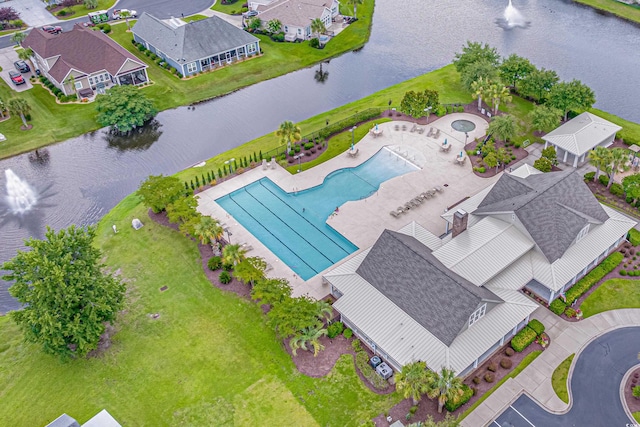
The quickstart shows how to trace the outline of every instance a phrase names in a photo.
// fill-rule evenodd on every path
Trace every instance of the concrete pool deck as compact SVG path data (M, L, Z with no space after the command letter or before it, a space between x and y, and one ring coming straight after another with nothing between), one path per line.
M295 296L307 294L318 299L328 296L330 288L322 283L322 272L306 281L299 278L295 272L277 258L273 253L214 201L219 198L264 177L268 177L287 192L298 191L321 184L326 176L333 171L343 168L354 167L364 162L385 146L422 169L383 182L378 191L366 199L348 202L341 206L338 214L331 216L326 222L360 249L342 260L339 264L372 245L385 229L397 230L414 220L437 236L445 232L445 222L440 216L447 208L468 197L496 181L500 175L489 178L480 178L475 175L468 159L463 166L456 164L455 158L465 146L465 133L451 129L451 123L455 120L466 119L476 124L476 129L469 133L468 141L485 136L488 123L480 117L462 112L445 116L424 127L424 133L411 132L414 123L395 121L378 124L383 133L375 138L371 132L357 143L358 155L354 158L346 152L309 170L293 175L278 165L273 169L259 166L200 193L198 210L219 220L231 233L230 239L232 243L245 243L253 247L247 256L260 256L273 267L267 274L271 277L280 277L289 280ZM444 190L415 208L395 218L389 214L419 194L440 185ZM440 129L440 136L436 139L426 136L431 127ZM452 146L447 153L439 149L446 138Z

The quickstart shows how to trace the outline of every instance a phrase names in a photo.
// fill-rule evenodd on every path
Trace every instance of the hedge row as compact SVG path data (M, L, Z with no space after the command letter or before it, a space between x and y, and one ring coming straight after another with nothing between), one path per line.
M528 324L529 327L535 331L537 335L541 335L545 330L545 326L538 320L536 319L532 319Z
M445 408L450 412L454 412L456 410L461 406L468 402L474 394L474 390L465 384L462 385L463 393L459 395L455 395L453 399L448 399L445 404Z
M511 339L511 347L517 352L521 352L534 342L538 335L535 330L527 325Z
M561 299L556 299L549 305L549 309L554 313L557 315L561 315L565 310L567 306Z
M640 245L640 231L639 231L634 228L632 228L629 232L627 238L632 245L636 246Z

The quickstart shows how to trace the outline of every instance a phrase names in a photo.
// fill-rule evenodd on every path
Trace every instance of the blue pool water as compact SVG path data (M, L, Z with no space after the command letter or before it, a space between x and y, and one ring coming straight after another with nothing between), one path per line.
M363 199L375 193L381 183L389 179L419 169L390 151L384 148L368 160L355 168L340 169L329 174L321 185L294 193L287 193L266 177L215 200L231 215L305 281L359 249L326 223L328 216L347 201Z

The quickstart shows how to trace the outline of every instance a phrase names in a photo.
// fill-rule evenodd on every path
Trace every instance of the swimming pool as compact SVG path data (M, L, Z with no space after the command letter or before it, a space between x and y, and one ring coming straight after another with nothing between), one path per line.
M263 178L216 200L219 205L223 208L304 280L309 279L359 249L326 223L328 216L347 201L363 199L374 193L383 181L420 169L384 147L368 160L355 168L339 169L329 174L322 184L296 193L287 193L268 178Z

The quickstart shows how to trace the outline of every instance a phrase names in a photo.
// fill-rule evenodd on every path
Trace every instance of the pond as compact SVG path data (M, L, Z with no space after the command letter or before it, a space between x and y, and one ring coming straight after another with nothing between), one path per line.
M578 79L593 88L597 97L597 107L640 123L640 85L632 84L640 59L640 30L635 26L570 2L555 0L515 0L513 4L528 23L526 29L501 25L507 3L490 0L445 0L427 5L421 0L377 0L370 39L362 49L334 59L327 63L270 80L189 109L185 107L160 113L153 125L128 138L115 138L102 131L93 132L40 151L0 161L0 171L11 169L37 191L39 199L35 207L22 215L4 215L0 220L0 263L12 257L28 236L42 237L46 224L58 229L70 225L95 223L122 198L136 189L142 180L151 174L171 174L259 136L273 132L283 120L299 121L363 97L384 88L446 65L468 40L483 41L497 47L502 55L514 53L527 57L539 67L556 70L563 80ZM0 312L17 305L4 290L7 284L0 283ZM3 172L0 176L0 195L6 191Z

